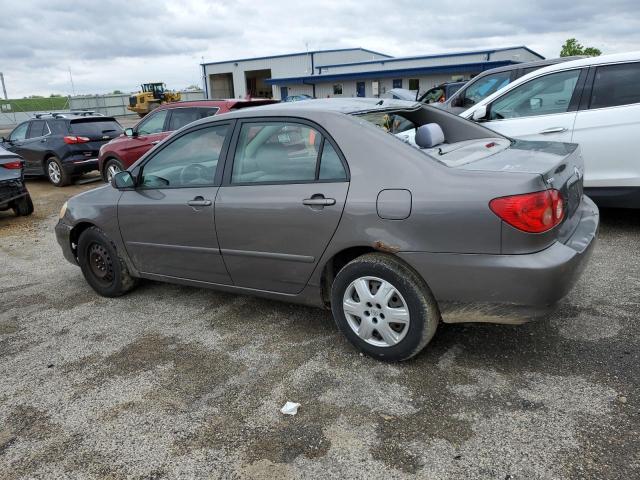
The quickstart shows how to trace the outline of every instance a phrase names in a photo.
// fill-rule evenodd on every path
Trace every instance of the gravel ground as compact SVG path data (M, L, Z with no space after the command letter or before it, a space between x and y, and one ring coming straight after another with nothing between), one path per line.
M87 285L78 269L64 261L53 234L57 211L66 197L96 184L57 189L42 182L29 182L36 206L34 217L17 219L0 212L0 479L23 478L325 478L518 479L640 479L639 349L640 279L640 214L632 211L603 211L599 245L579 284L550 319L522 326L442 325L428 348L412 362L387 365L359 355L335 329L329 312L207 290L147 282L127 296L115 300L98 297ZM295 417L283 416L278 409L288 400L303 404Z

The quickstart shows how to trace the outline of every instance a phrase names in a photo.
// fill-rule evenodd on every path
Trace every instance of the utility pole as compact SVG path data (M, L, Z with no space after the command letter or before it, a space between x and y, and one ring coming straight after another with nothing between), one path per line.
M0 72L0 83L2 84L2 88L5 101L6 100L8 100L8 98L5 84L3 72Z
M70 66L68 68L70 79L71 84L72 88L73 96L76 96L75 88L71 71Z

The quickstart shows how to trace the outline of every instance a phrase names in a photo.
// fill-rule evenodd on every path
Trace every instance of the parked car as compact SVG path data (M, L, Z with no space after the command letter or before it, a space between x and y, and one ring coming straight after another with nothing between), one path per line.
M448 95L446 101L435 106L456 114L460 114L480 101L519 78L538 69L551 65L583 58L583 56L573 56L571 57L563 57L516 64L491 69L481 73L459 88L454 94Z
M600 206L640 208L640 163L638 159L640 123L640 52L581 59L546 67L524 76L462 114L466 118L473 118L487 127L507 136L535 140L548 140L578 143L581 147L585 165L585 190Z
M34 212L34 207L30 196L24 181L24 160L18 155L8 151L0 146L0 211L12 209L17 216L26 216Z
M25 159L25 174L29 176L46 176L53 185L61 187L69 184L76 176L98 169L98 152L101 146L122 133L122 127L115 119L90 112L39 114L34 118L20 124L12 131L7 139L2 138L2 147L19 155Z
M458 116L415 102L359 98L286 103L206 118L181 129L130 168L113 176L112 184L71 198L63 209L55 234L67 260L79 265L88 283L102 296L115 297L128 292L143 278L257 295L280 300L330 307L339 327L354 345L376 358L402 361L418 353L431 339L442 316L445 322L480 321L515 323L545 313L571 289L589 257L598 226L598 209L582 192L582 162L577 144L514 141Z
M305 94L301 94L297 95L290 95L286 97L286 98L281 101L285 102L292 102L315 99L313 98L315 97Z
M165 138L172 132L196 120L210 116L217 115L243 108L274 103L278 101L263 99L241 100L231 99L227 100L203 100L168 103L159 106L150 114L146 116L133 127L125 130L123 135L102 146L99 153L99 169L105 181L110 181L113 174L126 169L139 159L146 152Z
M426 104L437 103L443 103L462 87L467 82L445 82L428 90L421 95L419 95L417 90L411 90L400 88L396 88L389 90L385 96L390 98L404 100L412 101L416 100Z

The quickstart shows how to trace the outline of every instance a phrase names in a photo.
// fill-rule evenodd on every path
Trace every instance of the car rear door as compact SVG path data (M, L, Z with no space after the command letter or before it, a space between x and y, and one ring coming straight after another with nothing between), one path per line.
M484 123L485 126L506 136L531 140L570 141L581 91L577 86L582 84L586 75L586 69L574 69L550 73L534 78L511 89L488 105L488 121Z
M137 177L137 188L123 191L118 203L118 222L125 247L136 268L145 274L228 285L231 281L221 258L214 222L214 203L222 173L218 160L224 158L230 137L232 122L221 123L200 125L183 133L161 147L132 172Z
M241 121L237 127L225 170L223 185L219 190L215 205L216 228L224 261L235 285L248 288L294 294L300 292L305 286L334 233L341 218L349 186L346 162L334 141L318 126L299 119L257 119Z
M628 62L592 67L586 84L593 87L586 89L576 119L573 131L572 141L581 145L585 166L585 187L640 187L640 155L638 154L640 126L640 62Z

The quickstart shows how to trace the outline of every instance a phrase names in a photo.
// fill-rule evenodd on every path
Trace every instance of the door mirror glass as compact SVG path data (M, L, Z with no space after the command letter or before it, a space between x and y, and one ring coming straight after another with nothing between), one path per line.
M127 128L124 130L124 134L128 137L134 137L135 135L135 133L133 129L131 128Z
M111 183L113 187L119 190L124 189L131 188L135 188L135 179L129 171L122 171L113 175Z
M530 109L532 110L536 110L542 107L543 103L543 102L542 98L532 98L529 100L530 104Z
M472 119L477 122L486 120L487 116L487 107L486 105L482 105L474 110L472 115Z

